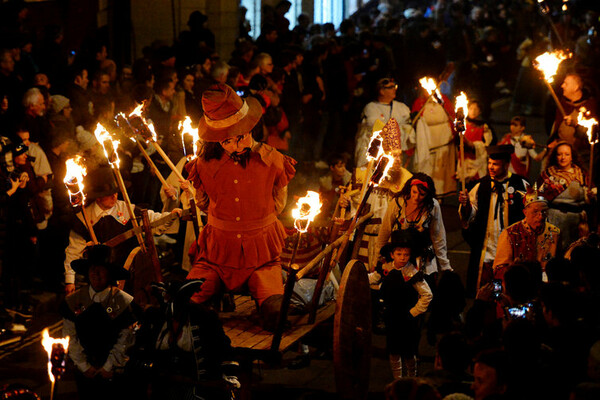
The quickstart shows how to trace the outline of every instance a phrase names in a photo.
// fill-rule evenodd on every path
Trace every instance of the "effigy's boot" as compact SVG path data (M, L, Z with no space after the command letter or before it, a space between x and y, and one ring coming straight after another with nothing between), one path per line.
M389 357L390 365L392 373L394 380L399 379L403 377L403 369L401 356L399 355L390 354Z
M261 322L263 329L274 332L277 326L279 316L282 302L283 298L283 295L272 295L263 301L260 307L259 312Z

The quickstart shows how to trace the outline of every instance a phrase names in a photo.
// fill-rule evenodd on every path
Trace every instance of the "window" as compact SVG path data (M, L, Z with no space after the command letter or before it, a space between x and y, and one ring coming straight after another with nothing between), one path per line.
M344 9L345 7L344 0L325 0L321 1L315 1L314 6L314 22L321 24L331 22L337 28L341 22L344 18Z
M240 0L240 6L246 7L247 11L246 15L246 19L250 22L251 28L250 34L255 40L260 35L261 19L261 0Z
M289 28L291 30L296 26L297 22L297 18L302 12L302 0L289 0L292 4L289 11L285 14L285 18L287 18L290 23Z

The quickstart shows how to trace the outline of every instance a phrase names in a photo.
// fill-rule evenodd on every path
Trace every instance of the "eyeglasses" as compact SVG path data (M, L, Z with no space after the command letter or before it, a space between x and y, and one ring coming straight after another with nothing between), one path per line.
M385 89L392 89L397 90L398 86L397 84L395 84L386 86L382 87Z

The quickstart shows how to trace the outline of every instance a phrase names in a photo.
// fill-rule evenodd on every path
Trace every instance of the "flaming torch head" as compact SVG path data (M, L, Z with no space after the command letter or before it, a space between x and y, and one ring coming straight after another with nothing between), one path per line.
M587 136L590 144L594 144L598 142L597 134L594 138L594 127L598 125L598 121L594 118L586 118L591 114L583 106L579 111L577 119L578 124L586 129Z
M560 65L562 61L570 57L570 54L564 52L560 50L556 50L558 51L544 53L535 58L534 63L535 68L542 72L544 78L548 83L552 83Z
M66 368L66 356L68 349L70 339L68 336L64 338L53 338L49 336L49 331L46 327L42 334L42 344L48 356L48 374L51 382L54 382L62 377Z
M64 182L69 194L70 201L73 207L79 206L83 206L85 199L83 179L86 174L86 169L82 161L83 160L81 156L77 156L74 158L66 160L66 174L63 182Z
M96 129L94 133L97 140L103 146L104 152L108 162L112 168L119 168L119 159L117 151L119 143L119 140L114 140L106 129L98 122Z
M440 93L437 87L437 85L433 78L428 77L424 77L419 80L419 82L423 88L424 89L428 92L429 96L433 96L436 101L439 104L443 104L443 101Z
M318 193L313 191L307 191L307 195L297 200L297 208L292 210L292 215L294 219L294 225L300 234L307 231L310 224L321 211L322 204Z
M156 142L156 134L153 125L148 123L143 116L142 113L145 103L144 101L143 103L138 105L129 115L127 118L128 121L135 133L140 135L147 142L152 141Z
M179 129L181 132L182 143L184 154L189 161L193 160L197 156L198 148L198 144L200 140L198 130L192 127L192 122L189 116L186 116L184 120L179 123ZM191 138L191 144L190 139L186 140L186 135Z
M468 99L465 93L461 92L459 96L456 98L455 113L455 121L454 121L456 132L460 133L464 132L466 128L466 117L468 113Z

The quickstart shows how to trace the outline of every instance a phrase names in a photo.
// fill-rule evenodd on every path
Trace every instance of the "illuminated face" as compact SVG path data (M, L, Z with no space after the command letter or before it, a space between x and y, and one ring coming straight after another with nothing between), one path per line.
M27 131L21 131L17 132L17 134L21 139L24 145L25 144L26 146L30 146L30 133Z
M104 210L108 210L115 206L117 202L118 194L119 193L114 193L114 194L106 196L100 197L96 200L96 202L100 208Z
M274 66L273 67L273 62L271 57L269 57L264 59L262 65L261 63L260 70L261 74L267 75L272 73Z
M107 94L110 88L110 80L109 75L105 74L102 74L97 82L97 89L99 93L103 94Z
M107 288L109 283L109 273L107 267L105 266L91 265L89 269L88 273L90 284L95 291L99 292Z
M507 162L503 160L496 160L489 158L488 159L488 172L489 174L492 179L497 178L501 178L505 176L507 172Z
M343 177L346 170L346 166L344 162L340 161L339 162L332 166L330 166L330 170L332 174L333 179L335 180L339 180Z
M519 136L524 132L525 128L521 123L517 121L513 121L512 123L511 121L510 127L511 135L515 136Z
M470 103L468 107L468 117L471 119L476 119L480 116L481 112L481 110L478 104L476 103Z
M564 80L561 86L563 93L564 96L569 98L578 93L581 88L578 80L575 76L569 75L567 75Z
M391 257L394 263L394 266L398 268L405 266L408 262L410 258L411 254L411 252L410 248L406 248L398 247L400 248L395 248L391 254Z
M89 83L88 74L87 70L82 70L81 75L76 76L74 83L84 89L87 89L88 83Z
M185 91L189 92L193 89L194 83L194 76L190 74L186 75L182 82L182 86Z
M35 116L43 116L45 112L46 108L46 104L43 95L39 94L33 104L30 105L30 113Z
M544 224L547 218L548 206L542 202L530 203L523 211L525 216L526 223L534 230L541 229Z
M14 163L17 165L22 166L26 164L27 162L27 153L23 153L13 158Z
M422 204L423 201L427 194L426 190L419 185L412 185L411 188L410 195L410 199L419 205Z
M572 156L571 147L567 145L562 145L557 148L557 155L556 153L557 162L558 166L562 169L566 169L571 167L572 163Z
M248 134L239 135L235 137L229 138L219 143L227 153L232 154L240 154L244 152L248 149L252 147L253 141L251 134L247 133Z

